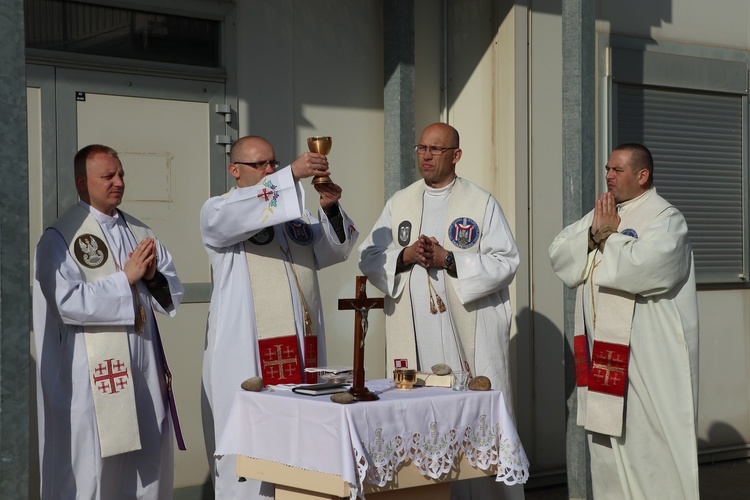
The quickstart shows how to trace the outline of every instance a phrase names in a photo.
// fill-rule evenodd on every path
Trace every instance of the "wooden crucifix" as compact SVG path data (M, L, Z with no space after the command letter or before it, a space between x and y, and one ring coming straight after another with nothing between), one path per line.
M365 340L368 327L368 314L370 309L384 309L384 298L368 298L366 291L367 276L356 276L356 293L354 299L338 299L338 310L355 310L355 322L353 378L353 385L349 391L357 401L371 401L380 399L377 395L369 390L365 385L364 354Z

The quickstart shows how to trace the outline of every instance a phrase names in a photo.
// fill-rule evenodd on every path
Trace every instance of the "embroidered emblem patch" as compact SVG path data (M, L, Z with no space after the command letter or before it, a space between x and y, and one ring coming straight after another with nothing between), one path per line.
M250 242L257 245L266 245L272 242L275 236L275 232L273 227L267 227L255 234L253 237L249 238Z
M462 217L454 220L449 227L448 232L448 236L451 242L458 248L465 249L472 247L478 241L479 235L479 229L477 223L470 218L466 217Z
M261 367L264 384L271 385L281 383L300 383L302 380L299 358L299 351L296 334L288 336L266 339L260 339L258 342L261 361Z
M313 242L314 234L311 226L300 218L286 223L285 222L286 235L297 244L303 246L308 246Z
M614 396L623 397L627 386L627 373L629 357L629 347L626 345L616 344L599 341L595 341L591 358L591 368L589 376L589 389L593 391L600 392Z
M398 242L400 246L405 247L407 246L410 240L412 225L410 221L404 221L399 224L398 231Z
M270 179L266 179L263 184L263 188L258 190L257 197L261 202L266 202L267 204L266 208L262 211L263 217L262 221L266 221L274 213L274 209L279 205L277 201L280 195L277 188Z
M627 228L622 231L621 230L621 234L635 238L638 238L637 232L633 229L631 228Z
M103 240L92 234L85 234L78 237L74 246L74 253L76 258L80 263L89 268L97 268L103 265L108 260L108 250Z
M116 394L124 389L128 382L129 376L126 365L122 361L111 358L101 361L94 370L93 379L98 391L104 394Z

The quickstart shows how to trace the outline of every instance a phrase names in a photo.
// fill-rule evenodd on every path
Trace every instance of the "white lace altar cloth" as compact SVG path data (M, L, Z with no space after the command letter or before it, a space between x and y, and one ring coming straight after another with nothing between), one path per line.
M351 499L362 497L365 481L382 487L388 483L405 460L410 459L423 475L438 479L443 477L450 471L457 453L463 452L472 466L485 470L492 466L498 466L497 480L510 485L526 483L529 463L512 419L505 405L502 393L496 390L456 392L442 387L422 387L409 390L397 390L390 380L367 381L367 388L380 395L380 400L344 405L333 403L328 395L315 397L295 394L289 391L237 392L223 433L216 449L216 457L232 454L273 461L304 469L341 476L350 486Z

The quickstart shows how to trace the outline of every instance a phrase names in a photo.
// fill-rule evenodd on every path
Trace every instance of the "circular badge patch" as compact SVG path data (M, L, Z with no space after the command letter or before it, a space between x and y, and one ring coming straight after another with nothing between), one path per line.
M451 242L458 248L465 249L472 247L478 241L479 235L479 228L475 221L467 217L462 217L454 220L450 225L448 231L448 236Z
M287 236L297 244L303 246L308 246L313 242L314 234L311 226L300 218L286 223L285 226Z
M74 247L74 253L77 260L83 265L89 268L97 268L103 265L108 260L108 250L103 240L92 234L85 234L77 237Z
M410 240L411 234L412 225L410 221L404 221L399 224L398 231L398 242L400 246L405 247L407 246Z
M275 236L275 232L273 227L267 227L255 234L253 237L249 238L250 242L257 245L266 245L272 242Z
M637 232L633 229L629 228L627 228L622 231L621 230L621 234L635 238L638 238Z

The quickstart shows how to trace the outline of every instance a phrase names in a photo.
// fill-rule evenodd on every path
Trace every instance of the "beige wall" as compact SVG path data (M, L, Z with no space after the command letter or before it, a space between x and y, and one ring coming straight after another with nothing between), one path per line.
M326 2L243 2L238 5L238 91L241 126L240 135L252 133L265 136L273 142L280 161L288 163L307 150L306 138L313 135L331 135L333 145L329 158L333 180L343 188L342 205L355 222L360 233L360 242L364 240L383 207L384 188L383 149L384 123L383 119L382 6L379 2L351 2L341 0ZM322 271L319 276L325 313L328 357L328 364L352 365L354 316L351 311L337 311L337 299L353 297L359 253L355 250L346 262ZM370 333L367 338L366 367L368 379L385 377L383 315L374 311L370 316ZM317 214L317 193L305 182L308 209ZM244 23L252 23L254 30L242 29ZM370 286L368 293L377 297L379 292ZM247 48L262 47L262 53ZM259 74L272 76L258 79Z
M562 228L562 46L562 27L558 1L533 2L528 25L529 57L528 70L529 74L528 91L529 134L528 138L529 212L528 226L529 242L527 263L530 280L530 298L527 307L519 313L527 319L526 324L533 341L533 361L534 365L532 381L533 398L534 449L549 467L539 466L543 473L551 470L564 471L565 457L565 383L563 358L565 350L563 338L563 286L554 274L549 263L548 248L554 237Z

